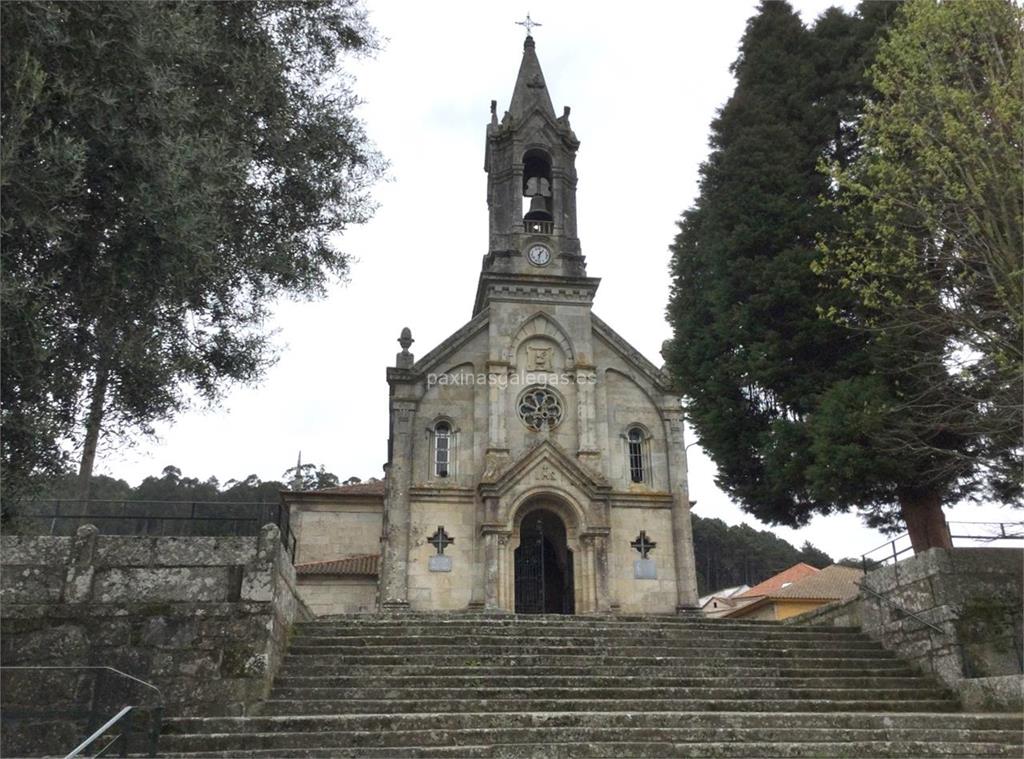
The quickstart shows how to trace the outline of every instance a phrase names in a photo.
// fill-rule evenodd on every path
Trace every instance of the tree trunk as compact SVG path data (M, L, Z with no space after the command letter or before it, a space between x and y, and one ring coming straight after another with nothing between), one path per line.
M109 369L102 363L97 372L96 379L92 390L88 415L86 421L86 431L79 474L79 499L86 500L90 497L91 481L95 458L104 411L106 394L109 381Z
M918 553L933 548L953 548L949 528L942 510L941 497L936 493L914 493L900 496L901 512L909 534L914 552Z

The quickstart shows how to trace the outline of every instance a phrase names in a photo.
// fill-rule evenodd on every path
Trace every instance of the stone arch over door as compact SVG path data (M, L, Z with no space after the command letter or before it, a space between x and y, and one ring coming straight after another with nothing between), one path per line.
M593 527L588 519L585 506L568 494L553 488L535 489L505 501L505 516L503 528L485 537L485 547L492 545L486 573L493 584L486 595L492 608L515 611L515 552L521 545L524 518L539 509L547 510L559 517L565 526L566 545L572 556L573 594L573 610L577 614L609 610L608 592L607 527Z

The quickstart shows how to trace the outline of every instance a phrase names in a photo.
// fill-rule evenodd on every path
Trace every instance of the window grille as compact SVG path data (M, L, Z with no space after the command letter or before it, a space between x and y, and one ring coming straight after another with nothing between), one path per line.
M629 430L627 434L628 460L631 481L637 483L641 483L645 481L646 472L644 450L644 436L642 430L635 427Z
M447 422L438 422L434 429L434 474L438 477L449 477L451 472L452 441L453 437L451 427Z

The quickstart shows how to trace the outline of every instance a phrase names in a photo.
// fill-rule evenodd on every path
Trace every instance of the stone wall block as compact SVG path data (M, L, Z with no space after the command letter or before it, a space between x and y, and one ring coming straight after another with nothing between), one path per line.
M91 524L86 524L79 527L72 541L63 599L69 603L82 603L90 601L95 570L95 557L98 533L98 528Z
M170 676L182 676L203 679L214 678L218 676L221 664L221 656L219 652L202 651L198 652L158 652L154 654L153 659L151 673L154 677L163 678Z
M133 638L138 644L160 648L168 648L177 649L191 647L194 643L198 634L198 621L193 619L176 619L159 616L146 619L140 626Z
M17 566L5 566L0 576L0 604L4 605L5 615L10 605L26 603L56 603L61 600L67 572L64 566L15 565Z
M85 664L89 661L90 642L85 627L81 625L65 623L31 634L13 636L13 640L4 640L5 664L14 665L47 664Z
M7 535L2 535L0 539L0 565L66 565L70 560L72 537Z
M218 566L242 564L252 559L257 539L253 537L160 537L155 540L155 551L152 563L157 566Z
M226 567L169 567L165 568L118 568L102 569L97 572L94 582L94 601L105 603L124 601L145 602L186 602L219 601L227 597L229 586Z
M136 536L102 535L98 537L96 546L95 565L104 567L115 566L151 566L153 558L155 538Z

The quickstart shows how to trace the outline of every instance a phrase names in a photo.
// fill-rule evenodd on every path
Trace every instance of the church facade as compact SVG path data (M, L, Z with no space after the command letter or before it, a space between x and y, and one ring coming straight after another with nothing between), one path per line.
M391 399L387 475L378 488L381 512L375 607L384 611L483 610L529 613L673 613L696 608L697 600L681 404L666 376L591 311L600 279L589 277L576 228L576 154L579 143L569 123L569 108L556 117L532 39L528 35L510 106L500 119L494 101L485 139L489 238L470 321L417 360L411 351L412 334L404 329L395 365L386 370ZM290 499L299 537L299 566L325 566L345 551L323 535L346 524L345 487L332 494L296 494ZM361 487L361 524L367 524L366 493L373 488ZM318 540L316 551L303 551Z

